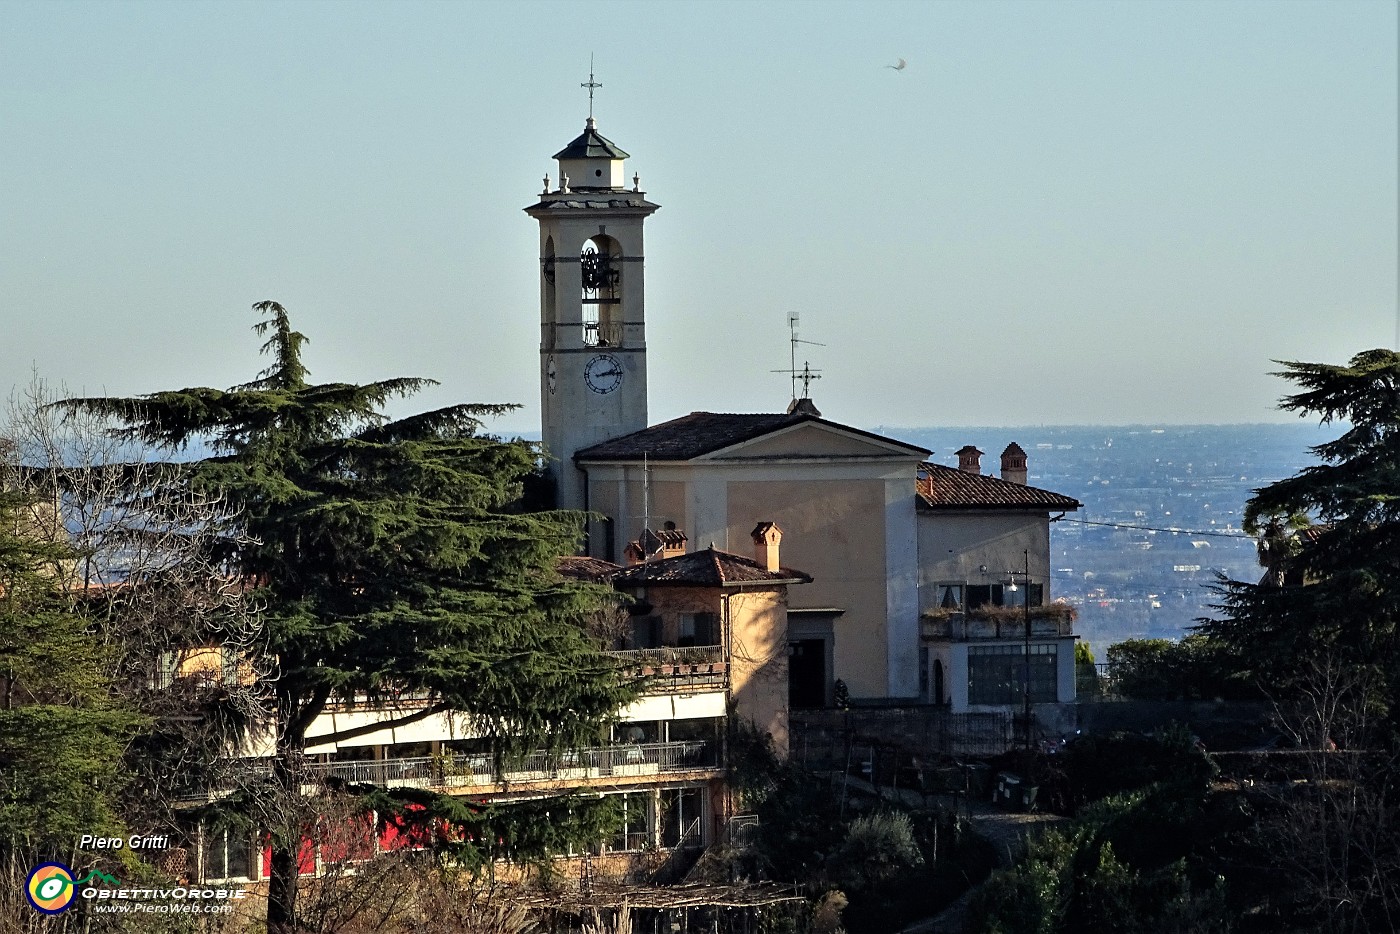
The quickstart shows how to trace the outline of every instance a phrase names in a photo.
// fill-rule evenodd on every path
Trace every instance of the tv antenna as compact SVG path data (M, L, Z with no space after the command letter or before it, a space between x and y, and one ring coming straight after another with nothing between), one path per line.
M770 372L790 374L792 386L792 398L794 402L798 399L797 384L800 379L803 385L802 398L809 398L810 382L821 378L821 370L812 370L807 360L800 371L796 366L796 348L798 344L817 346L827 346L824 344L798 338L799 313L792 312L787 315L787 321L790 332L790 367L786 370L774 370Z

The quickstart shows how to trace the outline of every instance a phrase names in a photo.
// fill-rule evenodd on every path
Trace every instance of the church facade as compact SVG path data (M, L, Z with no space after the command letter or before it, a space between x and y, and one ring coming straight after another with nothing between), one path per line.
M824 418L809 398L795 399L787 411L766 413L694 413L648 425L643 227L658 207L623 170L628 154L600 134L591 116L583 133L557 154L558 176L525 211L539 223L542 433L557 505L590 511L586 555L625 563L628 545L650 530L680 529L696 549L746 550L756 522L776 522L784 532L784 560L810 574L813 580L792 593L787 611L790 703L797 707L829 706L839 680L853 703L932 703L960 711L1005 709L1024 699L1043 705L1074 701L1073 634L1067 609L1053 610L1049 590L1049 527L1052 517L1080 507L1072 498L1026 485L1026 456L1014 444L1004 453L1002 477L983 476L979 460L962 457L959 470L928 463L929 450Z

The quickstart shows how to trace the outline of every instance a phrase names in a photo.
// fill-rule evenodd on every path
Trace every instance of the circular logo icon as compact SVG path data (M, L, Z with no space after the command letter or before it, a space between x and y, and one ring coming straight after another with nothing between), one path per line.
M47 863L35 867L28 876L25 891L27 899L37 911L47 914L57 914L67 909L75 898L75 890L74 879L68 867L58 863Z

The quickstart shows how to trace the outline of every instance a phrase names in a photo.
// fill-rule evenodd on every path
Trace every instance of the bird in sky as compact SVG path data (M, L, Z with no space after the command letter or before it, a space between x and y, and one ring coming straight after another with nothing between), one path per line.
M902 71L906 68L907 64L906 60L902 57L897 59L898 63L894 65L886 65L885 67L898 71Z

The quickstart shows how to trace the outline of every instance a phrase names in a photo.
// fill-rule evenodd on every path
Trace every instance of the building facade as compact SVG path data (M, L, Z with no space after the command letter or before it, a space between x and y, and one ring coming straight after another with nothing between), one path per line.
M829 706L839 680L856 703L943 703L956 710L987 707L986 698L1002 696L975 676L1015 654L1030 655L1037 702L1063 704L1074 700L1072 626L1060 619L1053 637L1041 632L1030 647L993 635L990 643L948 635L939 618L955 599L975 620L1003 601L1002 585L1018 572L1045 616L1049 609L1049 518L1080 507L1072 498L1027 486L1026 453L1013 444L1003 455L1001 479L980 475L980 453L970 446L959 452L961 482L952 483L924 448L825 419L809 399L794 400L784 413L695 413L647 426L641 227L657 206L623 187L625 152L599 136L591 119L584 133L556 156L561 185L526 210L541 226L541 361L542 432L559 505L591 511L587 555L616 563L639 530L671 523L694 542L722 549L745 543L756 516L776 522L790 535L789 558L813 576L789 606L790 700L796 706ZM1041 690L1046 664L1054 667L1054 691ZM590 262L607 268L603 278L589 278Z

